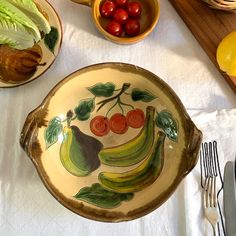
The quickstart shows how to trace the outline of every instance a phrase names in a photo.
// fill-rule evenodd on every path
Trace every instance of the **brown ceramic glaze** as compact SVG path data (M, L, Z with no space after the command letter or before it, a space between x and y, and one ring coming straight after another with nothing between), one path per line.
M126 36L122 37L117 37L110 34L105 30L108 22L108 20L101 16L100 11L100 5L103 0L72 0L70 1L88 6L92 8L93 19L96 26L101 33L108 39L116 43L123 44L130 44L138 42L142 40L152 32L156 25L159 19L160 13L160 8L159 1L157 0L139 0L139 1L142 5L142 15L140 23L141 28L140 30L140 34L136 36L130 37Z
M175 190L182 179L193 169L197 162L202 135L191 120L181 102L172 89L162 80L150 72L134 65L119 63L103 63L80 69L67 77L54 87L42 103L28 115L21 133L20 144L35 165L39 175L49 192L63 205L72 211L84 217L99 221L112 222L129 221L145 215L157 208L167 200ZM135 128L130 127L122 133L115 133L111 130L102 136L91 129L91 123L94 118L102 116L109 120L116 113L127 117L128 111L142 110L146 117L143 127ZM135 142L140 143L142 133L148 123L150 137L153 130L158 149L152 147L152 151L145 151L145 159L134 163L134 159L128 159L133 155L132 150L138 147L132 146ZM118 164L109 163L109 155L105 163L103 154L110 148L114 151L118 147L121 152L128 150L129 155ZM102 177L116 174L121 176L122 185L115 183L118 179L114 178L111 186ZM89 200L83 196L86 191L96 195L102 189L104 197L100 195L98 201L90 196ZM171 124L167 129L163 128L160 114L170 118ZM89 157L98 155L100 163L94 162L90 169ZM158 145L158 135L165 137ZM74 168L72 164L76 162L79 169ZM174 133L168 133L174 128ZM50 135L56 132L56 137ZM162 154L162 160L157 156ZM99 129L104 126L97 126ZM124 178L127 182L122 182ZM80 159L87 156L84 160ZM149 138L146 143L149 144Z

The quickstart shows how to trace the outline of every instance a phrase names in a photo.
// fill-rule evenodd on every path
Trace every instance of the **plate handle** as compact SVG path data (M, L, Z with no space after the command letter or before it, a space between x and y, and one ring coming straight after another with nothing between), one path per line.
M193 122L190 126L190 141L187 148L187 153L186 170L185 175L187 175L195 166L198 160L198 156L200 148L200 146L202 142L202 132L196 128L196 127Z
M92 3L92 0L70 0L73 2L84 5L91 7Z
M38 130L41 126L45 125L44 119L41 118L44 117L44 113L42 109L38 108L29 114L25 122L21 132L20 139L20 144L21 146L27 154L32 160L34 163L36 160L36 158L39 158L42 152L37 136L38 134Z

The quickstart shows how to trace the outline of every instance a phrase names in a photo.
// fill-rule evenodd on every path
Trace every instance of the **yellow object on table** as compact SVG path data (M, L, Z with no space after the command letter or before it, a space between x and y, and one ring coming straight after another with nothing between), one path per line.
M219 45L217 49L217 61L221 70L225 72L230 76L236 77L236 31L233 31L224 38Z

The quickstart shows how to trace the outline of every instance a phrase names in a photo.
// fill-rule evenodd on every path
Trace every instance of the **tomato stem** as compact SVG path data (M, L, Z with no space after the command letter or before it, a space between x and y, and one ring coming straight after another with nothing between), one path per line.
M131 84L129 83L124 83L122 86L122 87L119 93L116 95L112 97L101 101L96 104L99 105L100 105L97 110L97 112L106 104L118 98L129 88Z
M120 108L122 112L122 115L124 115L124 111L121 105L121 103L120 98L116 99L118 100L118 105Z
M106 117L108 117L108 115L113 108L117 105L118 101L118 98L117 100L108 111L106 114Z
M125 103L120 100L119 99L120 104L125 106L132 107L130 108L135 109L132 105Z

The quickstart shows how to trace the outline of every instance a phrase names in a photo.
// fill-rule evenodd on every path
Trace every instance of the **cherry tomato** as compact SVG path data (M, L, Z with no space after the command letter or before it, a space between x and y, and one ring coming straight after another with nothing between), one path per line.
M110 21L107 26L107 32L115 36L121 36L122 32L122 28L121 24L118 24L120 23L114 21Z
M117 7L122 7L120 8L124 7L123 8L127 5L128 1L129 0L114 0L114 2Z
M129 14L129 16L135 18L139 16L140 16L142 9L141 4L138 2L129 2L127 6L127 10Z
M135 19L130 19L126 22L125 27L125 31L127 35L132 36L138 35L140 32L140 25L139 21L138 21Z
M134 109L136 110L132 110L127 113L126 117L127 123L130 127L135 128L139 128L143 126L145 121L145 116L144 112L140 109Z
M114 4L115 3L109 0L105 0L102 4L100 10L101 15L105 17L111 17L113 14L116 8L116 5Z
M105 117L100 115L101 116L97 116L92 119L90 123L90 129L92 132L94 134L98 136L103 136L109 133L110 129L109 124L109 119Z
M123 115L119 113L114 114L110 119L109 124L109 125L112 132L119 134L123 134L128 130L128 126L126 121L126 117Z
M113 16L113 20L121 24L122 25L124 25L126 21L127 21L129 16L127 11L121 8L120 8L116 10L115 11Z

